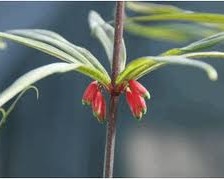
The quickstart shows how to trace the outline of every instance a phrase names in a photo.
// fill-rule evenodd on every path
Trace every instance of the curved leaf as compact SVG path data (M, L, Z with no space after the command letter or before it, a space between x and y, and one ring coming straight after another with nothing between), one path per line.
M4 49L8 46L7 45L0 37L0 49Z
M81 47L79 47L71 43L58 34L54 32L46 30L40 29L17 29L19 30L15 30L7 31L10 33L21 36L29 38L43 42L47 43L55 47L56 47L65 52L73 57L74 57L74 62L78 61L95 67L104 73L109 76L104 68L94 56L87 50Z
M5 122L6 118L6 111L2 108L0 108L0 110L2 117L1 115L0 126L0 130L4 124L6 121Z
M150 72L156 69L157 69L163 65L172 64L191 66L199 68L207 72L208 76L211 80L217 80L218 75L217 74L216 70L210 65L204 62L194 60L180 56L171 56L161 57L147 56L149 57L144 57L134 60L130 63L129 63L124 71L117 77L116 82L118 84L122 83L131 79L137 79Z
M140 16L127 18L126 21L132 20L131 21L145 22L164 21L187 21L199 23L223 23L224 21L224 15L220 14L210 13L196 13L191 12L187 13L178 13L166 14L158 15Z
M114 28L110 25L104 21L98 13L94 11L90 11L88 19L91 32L100 42L103 46L105 50L109 60L111 67L112 67L113 54L114 42ZM126 59L126 50L124 40L122 40L121 55L120 67L120 71L123 71L124 67L125 69Z
M29 86L22 91L17 97L15 100L10 106L6 112L3 108L0 108L0 110L2 113L2 119L0 121L0 130L6 122L6 120L8 116L12 111L19 100L24 94L26 92L30 89L34 89L36 93L37 98L37 100L39 96L39 92L38 89L34 86L30 85L32 86Z
M42 42L35 40L11 34L0 32L0 38L4 38L27 46L30 47L34 48L41 51L58 58L64 61L68 62L73 63L75 59L71 56L60 50L52 46ZM77 59L76 62L78 62Z
M198 41L192 43L184 47L180 48L175 48L167 51L162 54L163 55L180 55L185 53L194 52L201 50L203 50L211 47L216 45L224 40L224 32L221 32L216 34L205 38Z
M193 39L197 37L204 37L210 35L215 32L217 32L217 30L200 25L196 24L179 24L181 23L159 25L149 26L139 24L132 22L128 21L130 22L125 23L125 30L133 34L144 37L157 39L161 40L165 40L177 42L186 41Z
M127 1L126 3L126 7L131 10L138 13L147 14L156 14L173 13L186 12L190 12L171 5L158 4L152 3L146 2L148 3L142 2L135 2Z
M203 52L187 53L180 56L182 56L188 58L210 58L208 57L215 58L224 58L224 52L212 51L210 52Z
M108 85L110 82L103 74L96 69L80 64L57 63L53 63L53 64L46 65L32 70L19 78L10 86L0 94L0 107L3 105L12 98L26 88L32 84L50 75L57 73L63 73L76 70L100 82L105 85Z
M61 50L65 52L73 57L74 57L74 61L76 62L78 61L84 64L87 64L91 66L93 65L81 54L75 49L70 46L66 43L62 41L60 41L49 36L44 35L34 31L31 29L15 29L17 30L12 30L8 31L8 33L23 37L35 40L46 43L60 49Z

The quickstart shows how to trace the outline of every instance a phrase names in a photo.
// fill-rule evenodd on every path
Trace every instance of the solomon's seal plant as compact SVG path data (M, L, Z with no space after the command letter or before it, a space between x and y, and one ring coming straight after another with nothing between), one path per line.
M56 73L63 73L75 71L92 78L93 81L89 84L84 92L82 99L82 103L88 105L92 108L93 114L101 123L107 120L107 108L105 96L108 93L113 101L113 97L117 97L122 94L126 95L126 100L134 117L140 120L147 110L147 105L144 99L150 99L150 95L147 89L141 84L137 80L155 70L168 65L181 65L195 67L205 71L210 80L214 81L218 79L217 71L210 65L202 61L196 60L202 58L224 58L224 53L217 51L204 51L224 40L224 24L224 15L220 14L198 13L181 9L173 6L161 5L150 3L126 2L126 8L140 15L130 17L125 13L124 24L122 14L123 2L117 2L117 12L115 24L115 28L111 25L115 21L106 22L97 12L93 11L89 12L88 20L92 35L101 43L107 55L112 71L112 77L108 73L97 58L88 50L70 42L57 33L48 30L38 29L23 29L11 30L4 32L0 32L0 46L3 50L6 47L5 40L10 40L38 50L53 56L62 61L39 67L29 72L22 76L6 89L0 93L0 110L2 114L2 118L0 122L0 128L4 125L10 112L11 112L22 95L29 89L35 89L38 95L38 89L32 85L36 82ZM124 40L122 38L122 33L120 33L121 41L116 35L120 27L120 32L122 32L123 23L126 31L143 37L174 41L184 41L202 37L202 39L189 44L185 47L170 49L157 56L143 56L130 61L126 66L126 49ZM107 150L114 150L114 137L110 138L111 126L113 126L110 122L115 122L115 115L113 115L108 122L108 133ZM112 170L113 162L109 162L105 161L106 172L103 174L107 177L112 176L112 171L106 170ZM2 108L6 103L16 96L18 96L8 109ZM149 25L148 22L162 22L170 22L163 24ZM114 61L116 55L118 55L119 64ZM184 24L179 22L183 21L191 22L191 24ZM117 73L113 76L114 69ZM115 111L111 107L110 112ZM119 53L115 50L119 48ZM113 107L113 102L109 103ZM113 160L113 156L109 160ZM110 157L112 152L109 152ZM107 154L104 155L107 159ZM175 20L178 22L171 22ZM121 22L118 22L119 18Z

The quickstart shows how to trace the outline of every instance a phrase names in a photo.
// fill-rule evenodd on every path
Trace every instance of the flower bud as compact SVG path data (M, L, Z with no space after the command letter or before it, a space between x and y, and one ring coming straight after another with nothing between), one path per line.
M82 102L85 106L85 104L89 105L91 104L98 89L98 86L97 81L94 81L90 83L86 89L83 95Z
M95 115L100 122L101 122L105 120L106 118L106 103L105 99L102 94L100 90L99 89L96 93L96 94L93 100L92 106L94 117Z
M142 118L142 114L145 114L147 110L146 104L144 99L140 94L135 91L131 91L131 89L129 88L127 88L126 93L126 99L131 110L134 117L138 118L136 119L140 119Z
M132 91L134 91L138 93L143 97L147 97L145 98L150 99L150 95L147 89L137 81L135 80L129 80L129 87L130 87Z

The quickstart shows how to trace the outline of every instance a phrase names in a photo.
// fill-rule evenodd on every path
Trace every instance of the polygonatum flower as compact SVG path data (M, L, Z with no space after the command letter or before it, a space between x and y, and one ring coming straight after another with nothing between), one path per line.
M139 119L145 114L147 109L145 101L145 98L150 98L148 91L137 80L155 70L168 65L173 64L196 67L205 71L211 80L216 80L218 76L216 70L210 65L206 63L195 59L207 57L213 57L224 58L224 52L208 51L210 52L200 52L200 50L205 50L215 45L224 39L224 33L222 32L216 34L190 44L190 45L180 48L175 48L167 51L157 56L145 56L132 60L126 67L126 50L124 40L122 40L119 68L119 73L115 80L115 84L111 85L111 78L106 70L95 56L89 51L70 42L57 33L48 30L38 29L25 29L21 30L13 30L4 32L0 32L0 49L6 46L4 40L10 40L41 51L57 58L63 61L50 64L39 67L29 72L22 76L0 94L0 110L3 115L3 120L0 121L0 127L4 123L6 118L12 110L18 100L26 90L32 88L37 89L30 85L50 75L57 73L64 73L74 71L81 73L93 79L93 82L88 86L83 95L83 103L91 106L94 114L99 121L104 121L106 117L106 102L103 94L107 93L110 95L115 92L119 95L124 93L128 104L134 116ZM97 12L91 11L88 18L91 31L93 36L97 38L105 49L110 64L112 64L113 49L114 43L114 28L109 24L105 22ZM200 14L181 12L183 17L191 22L190 16L198 17L198 20L201 20ZM150 19L156 21L156 18L151 18L147 16L140 18L132 18L132 22L145 22ZM18 96L15 101L6 111L2 106L16 96ZM210 23L214 26L216 22L216 15L213 15L208 22L204 18L203 23ZM165 16L168 18L176 18L176 16ZM219 20L224 15L217 15ZM196 23L195 18L193 23Z
M134 80L129 80L128 85L129 83L129 86L131 89L133 91L139 94L141 95L139 96L145 97L149 99L150 99L150 95L146 88L140 83L138 81Z
M92 105L92 103L95 97L98 90L98 82L96 81L94 81L90 83L86 89L83 95L82 102L83 104Z
M106 103L105 99L102 94L101 90L101 86L99 85L97 81L94 81L90 83L86 89L83 95L82 102L84 104L90 105L92 108L94 116L96 116L97 119L102 122L103 121L106 119Z
M96 93L92 103L92 107L94 116L96 116L99 121L101 122L105 120L106 118L106 103L105 99L102 94L100 90L99 89Z
M141 119L143 114L145 114L147 110L146 104L144 98L140 95L142 94L140 94L134 90L133 90L129 87L128 86L125 92L126 94L126 99L129 106L134 117L138 119Z

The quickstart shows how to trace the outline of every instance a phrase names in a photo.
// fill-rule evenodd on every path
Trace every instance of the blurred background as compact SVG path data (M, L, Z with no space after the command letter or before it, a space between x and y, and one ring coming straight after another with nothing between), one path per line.
M215 66L219 74L219 81L211 82L204 73L197 69L177 66L168 66L152 73L139 80L149 89L152 97L148 104L148 111L141 122L137 122L132 116L123 96L120 100L117 129L114 176L119 177L224 177L224 92L224 62L220 60L211 60L208 62ZM0 142L0 177L102 177L106 126L99 124L92 115L90 108L81 105L82 94L91 80L77 73L68 73L63 75L53 75L35 84L41 93L38 102L33 91L29 91L19 102L10 116L6 127L1 131ZM39 28L52 30L60 34L75 44L85 47L93 53L109 71L109 65L104 51L100 44L91 36L87 21L88 12L93 9L97 11L108 21L113 18L115 2L0 2L0 31L22 28ZM36 67L59 60L32 49L8 41L8 48L0 53L0 92L8 86L19 76ZM126 33L125 38L129 61L139 56L148 55L156 55L172 47L180 47L185 44L171 43L140 38ZM204 12L224 13L224 2L164 2L164 4L172 4L185 9ZM223 45L219 49L223 51Z

